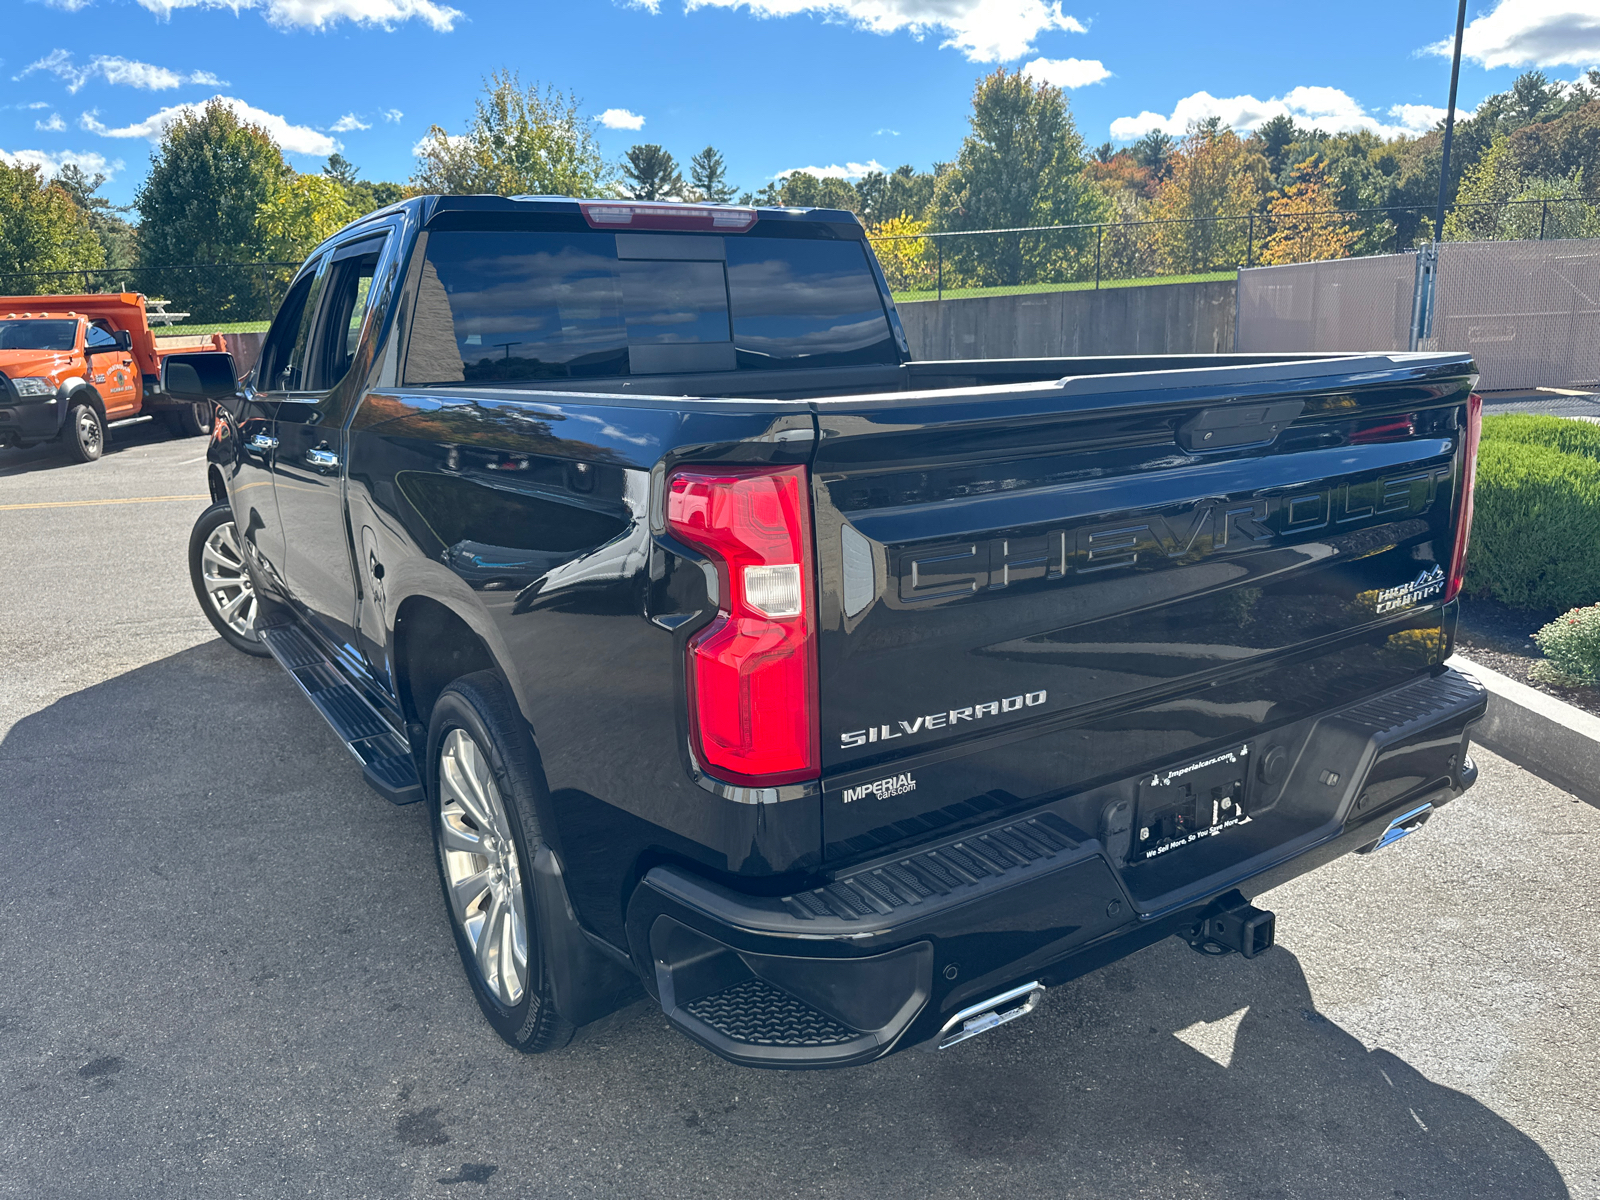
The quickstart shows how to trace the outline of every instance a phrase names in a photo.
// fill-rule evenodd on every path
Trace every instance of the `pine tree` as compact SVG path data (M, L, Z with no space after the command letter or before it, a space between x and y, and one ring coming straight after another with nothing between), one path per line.
M736 190L727 180L726 166L722 155L710 145L692 157L690 167L690 181L698 200L711 203L729 203L736 194Z
M682 198L686 186L674 157L657 144L641 144L631 147L626 153L622 168L628 194L632 198L642 200L676 200Z

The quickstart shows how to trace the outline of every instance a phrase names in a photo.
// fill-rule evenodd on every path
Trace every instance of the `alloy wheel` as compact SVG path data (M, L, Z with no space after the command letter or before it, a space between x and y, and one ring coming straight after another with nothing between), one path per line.
M529 984L528 921L517 850L505 806L484 753L466 731L456 727L445 738L439 756L440 846L453 918L472 948L475 964L490 992L505 1006L514 1007L524 998Z
M206 540L201 557L201 567L206 595L221 621L236 633L247 638L254 638L257 603L253 583L245 564L242 549L234 522L228 521L217 526Z

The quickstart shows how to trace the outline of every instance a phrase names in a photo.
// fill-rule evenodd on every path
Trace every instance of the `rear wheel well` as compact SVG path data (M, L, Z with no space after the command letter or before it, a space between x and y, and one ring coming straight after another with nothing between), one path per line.
M497 667L486 645L462 618L443 605L425 597L412 597L402 604L396 616L396 645L397 689L408 727L426 727L439 694L454 680L473 672Z

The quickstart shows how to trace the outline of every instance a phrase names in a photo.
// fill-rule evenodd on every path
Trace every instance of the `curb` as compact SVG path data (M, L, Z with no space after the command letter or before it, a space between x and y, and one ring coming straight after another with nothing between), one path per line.
M1471 732L1472 740L1587 802L1600 808L1600 718L1457 654L1445 664L1476 677L1489 692L1487 713Z

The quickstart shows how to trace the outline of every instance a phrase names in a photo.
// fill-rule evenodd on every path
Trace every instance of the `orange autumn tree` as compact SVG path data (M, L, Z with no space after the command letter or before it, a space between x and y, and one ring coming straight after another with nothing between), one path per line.
M1263 265L1309 262L1348 257L1355 242L1355 235L1346 218L1330 210L1336 207L1336 199L1327 181L1323 165L1315 156L1295 166L1296 181L1268 203L1265 223L1267 234L1257 259Z

